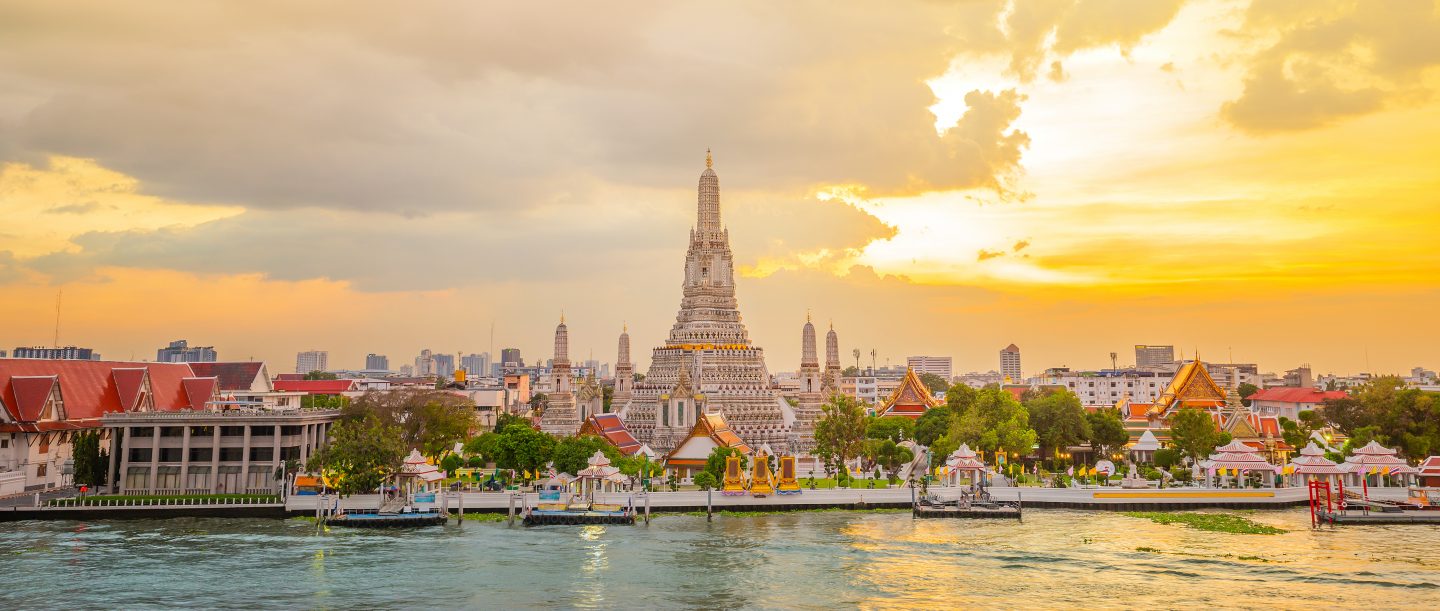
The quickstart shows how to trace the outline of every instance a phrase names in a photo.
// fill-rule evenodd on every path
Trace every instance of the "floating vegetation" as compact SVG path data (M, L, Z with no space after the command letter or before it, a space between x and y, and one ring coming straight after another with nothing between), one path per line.
M1145 546L1136 547L1136 551L1141 552L1149 552L1158 553L1162 551L1157 548Z
M1180 513L1158 512L1124 512L1127 516L1145 519L1161 524L1180 524L1200 530L1236 534L1280 534L1288 531L1259 523L1242 516L1228 513Z
M509 514L494 512L475 512L463 514L463 519L468 521L491 522L504 522L507 518ZM517 521L522 516L516 515Z
M864 513L892 513L911 512L909 508L877 508L855 509L830 507L826 508L783 510L766 510L748 511L716 510L713 514L725 517L754 517L804 513L831 512ZM706 511L693 511L676 514L696 517L706 517Z

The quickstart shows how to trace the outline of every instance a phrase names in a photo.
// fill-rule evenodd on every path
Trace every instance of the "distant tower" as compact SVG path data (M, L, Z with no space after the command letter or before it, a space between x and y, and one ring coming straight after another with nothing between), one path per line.
M838 337L832 322L827 334L826 345L826 361L823 378L822 389L826 395L837 393L841 373L840 356L838 342Z
M807 319L802 331L802 356L800 368L800 392L805 393L819 393L821 389L821 375L817 353L817 346L815 329L807 313Z
M1022 380L1021 357L1019 348L1013 343L1000 351L1000 363L1002 376L1007 382L1014 383L1020 383Z
M630 356L630 338L628 334L628 326L623 326L618 342L618 354L615 372L614 391L612 402L612 411L618 411L632 398L634 380L633 367Z
M575 434L580 426L579 415L575 399L571 366L568 356L568 329L562 317L555 330L554 353L551 371L553 392L548 396L548 405L542 415L540 426L541 430L554 435L567 436Z

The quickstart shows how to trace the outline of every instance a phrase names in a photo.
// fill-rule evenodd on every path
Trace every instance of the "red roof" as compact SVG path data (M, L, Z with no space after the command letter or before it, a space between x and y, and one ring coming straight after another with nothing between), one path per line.
M1318 404L1328 399L1341 399L1349 396L1345 391L1321 391L1313 388L1295 387L1277 387L1258 391L1247 398L1251 401L1265 401L1295 403L1309 403Z
M1440 456L1430 456L1419 465L1419 474L1426 476L1440 476Z
M98 425L98 419L105 414L133 408L139 395L141 375L131 372L137 370L149 377L155 410L172 410L191 407L181 380L194 376L188 364L36 359L0 359L0 397L9 418L18 424L6 426L6 430L50 430ZM58 381L67 421L63 422L35 423L52 387Z
M212 377L192 377L181 380L191 409L199 410L206 409L206 405L216 393L218 384L217 378Z
M305 392L311 394L328 394L333 395L354 390L355 380L347 379L340 379L336 380L274 380L273 385L276 391L297 392Z
M580 434L595 434L605 439L626 455L632 455L641 448L641 444L629 433L620 417L616 414L610 413L592 415L581 429Z
M218 362L190 363L191 367L197 377L217 377L220 391L250 391L264 364L260 362L250 361L248 362Z

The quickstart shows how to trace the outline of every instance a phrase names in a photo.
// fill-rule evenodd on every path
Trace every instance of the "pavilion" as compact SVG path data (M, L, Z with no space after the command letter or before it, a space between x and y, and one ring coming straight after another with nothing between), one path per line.
M976 453L969 448L968 444L963 444L947 458L945 465L947 469L944 480L948 486L960 486L961 475L968 475L972 483L982 481L986 467L983 462L978 459Z
M1410 479L1418 474L1418 470L1410 466L1402 459L1397 456L1396 450L1383 447L1373 440L1364 446L1355 450L1340 467L1346 471L1346 485L1361 486L1363 481L1372 475L1378 476L1375 485L1383 487L1385 482L1384 476L1400 476L1402 486Z
M1141 435L1138 441L1129 448L1130 457L1133 462L1140 463L1152 463L1154 459L1154 453L1161 448L1159 442L1153 431L1145 430Z
M878 417L893 416L904 416L917 419L930 409L938 406L943 402L933 397L929 389L921 380L913 368L907 368L907 372L901 383L879 407L874 414Z
M597 450L588 460L588 466L577 473L577 480L579 484L579 493L584 497L593 499L596 492L616 492L625 484L629 482L629 478L620 472L619 468L612 466L609 460L602 451Z
M1238 440L1235 440L1225 446L1218 448L1202 465L1206 470L1206 480L1207 486L1213 484L1212 480L1217 474L1223 476L1227 470L1236 475L1241 475L1253 471L1263 471L1272 474L1278 473L1280 469L1266 461L1263 457L1255 453L1253 448ZM1274 487L1273 477L1262 477L1265 487Z
M1331 460L1325 457L1325 451L1312 441L1300 450L1300 456L1292 460L1290 464L1290 471L1287 480L1290 485L1298 486L1307 481L1312 481L1322 479L1333 485L1338 483L1338 479L1346 473L1345 469Z
M398 476L401 490L406 494L433 491L444 478L446 474L421 455L418 449L412 449L411 453L404 461L403 466Z

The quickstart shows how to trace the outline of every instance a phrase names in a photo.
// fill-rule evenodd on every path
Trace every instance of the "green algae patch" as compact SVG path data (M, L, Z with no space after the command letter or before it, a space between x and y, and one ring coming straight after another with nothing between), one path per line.
M1203 531L1237 534L1281 534L1289 531L1259 523L1239 515L1226 513L1181 513L1159 512L1125 512L1125 515L1136 518L1147 519L1160 524L1179 524Z
M713 511L715 515L725 517L755 517L779 515L807 513L838 512L853 513L896 513L911 512L909 508L876 508L860 509L838 508L833 507L829 508L804 509L782 510L765 510L749 511L719 510ZM683 515L695 517L706 517L706 511L691 511L672 515Z
M467 521L490 522L501 522L506 521L508 517L508 513L484 512L475 512L473 513L467 513L463 514L463 519ZM522 516L516 515L517 520L522 518Z

